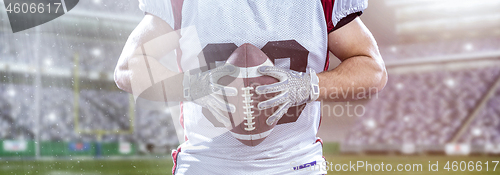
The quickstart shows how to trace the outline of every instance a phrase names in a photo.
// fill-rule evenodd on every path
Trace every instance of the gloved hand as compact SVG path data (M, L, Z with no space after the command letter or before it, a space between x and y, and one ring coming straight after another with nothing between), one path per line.
M236 96L238 92L236 88L224 86L217 83L220 78L224 76L233 74L237 71L235 66L230 65L225 65L214 69L203 72L191 74L192 71L188 71L184 73L183 88L184 98L197 104L208 109L214 115L218 121L222 123L226 126L230 126L230 122L229 118L225 115L223 111L228 112L234 113L236 109L234 105L226 101L228 100L223 100L222 96Z
M319 97L319 79L314 70L310 68L308 73L299 72L270 66L261 66L258 70L261 74L270 76L278 79L280 81L273 84L257 86L255 90L256 94L263 94L281 92L280 94L268 100L258 103L258 107L260 110L277 106L279 107L265 122L270 125L279 120L287 111L291 107L314 101Z

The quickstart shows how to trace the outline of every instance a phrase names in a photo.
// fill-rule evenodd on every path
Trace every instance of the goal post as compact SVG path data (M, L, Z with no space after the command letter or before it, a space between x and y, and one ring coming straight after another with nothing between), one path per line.
M74 99L73 104L74 131L77 134L81 134L94 135L96 140L96 157L100 157L102 152L101 147L102 149L102 137L105 135L126 135L133 134L135 125L134 123L135 119L135 103L133 95L129 94L128 97L128 108L129 128L125 130L121 129L114 130L96 129L82 129L80 122L80 102L79 104L80 96L80 86L79 81L80 83L79 59L79 55L75 53L73 62L74 60L73 81L74 79L73 86L73 95Z

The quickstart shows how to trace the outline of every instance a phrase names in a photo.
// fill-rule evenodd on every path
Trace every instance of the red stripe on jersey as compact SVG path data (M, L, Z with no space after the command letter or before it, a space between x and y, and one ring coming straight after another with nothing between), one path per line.
M322 119L322 117L323 119L322 114L320 114L320 119L319 124L317 129L319 130L321 125Z
M333 8L335 0L321 0L325 17L327 28L328 33L332 32L334 28L333 21L332 23L332 18ZM329 67L329 54L327 50L326 62L324 67L324 71L327 71Z
M329 55L329 51L327 51L326 62L324 67L324 71L327 71L329 68L329 58L330 60Z
M182 9L184 0L172 0L171 2L174 18L174 29L177 30L181 28L182 14Z
M174 0L170 2L172 7L174 18L174 30L178 30L181 28L182 16L182 9L184 0ZM182 66L181 65L182 51L179 46L177 49L176 47L177 60L178 71L183 72ZM180 112L179 121L183 129L184 129L184 123L183 106L183 102L180 102ZM185 141L189 140L188 139L186 135L185 136Z
M180 114L180 116L179 121L183 129L184 127L184 123L183 112L181 109ZM183 102L180 102L179 106L182 110L183 108Z
M323 142L321 138L317 138L316 140L316 144L318 142L320 142L322 147L323 149ZM326 157L324 156L321 157L326 161Z
M323 7L324 12L327 26L327 30L329 34L332 30L333 32L334 26L332 20L333 7L334 5L335 0L321 0Z

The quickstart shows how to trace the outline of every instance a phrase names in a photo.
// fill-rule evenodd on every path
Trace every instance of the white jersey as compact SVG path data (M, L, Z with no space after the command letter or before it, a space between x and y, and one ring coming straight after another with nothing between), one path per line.
M367 6L367 0L315 0L290 0L286 1L250 0L139 0L141 10L155 15L161 18L174 28L181 30L180 49L178 62L180 69L185 71L206 66L210 69L223 63L236 48L245 43L249 43L258 47L279 67L305 72L307 68L311 68L318 72L324 71L327 65L327 45L328 25L334 25L342 18L350 14L364 10ZM326 174L326 171L318 170L307 173L300 170L305 166L318 164L325 161L322 155L322 145L316 136L320 122L320 102L314 102L291 108L285 116L279 120L274 129L264 141L256 146L246 146L233 137L223 125L217 122L209 111L191 102L184 102L182 106L184 133L187 140L180 147L180 152L175 153L176 166L174 168L175 174ZM325 3L330 4L329 13L325 13Z

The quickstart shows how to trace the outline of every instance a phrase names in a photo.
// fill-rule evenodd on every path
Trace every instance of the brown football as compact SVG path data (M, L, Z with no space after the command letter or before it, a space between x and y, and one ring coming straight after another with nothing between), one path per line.
M227 86L234 87L238 90L238 96L226 97L228 102L236 106L236 112L227 114L231 122L231 126L226 126L230 131L233 136L244 144L250 146L255 146L259 144L271 133L277 122L272 123L272 125L268 125L266 121L268 117L272 115L277 108L269 108L264 110L260 110L256 107L258 103L274 97L277 93L259 95L255 93L254 89L260 85L272 84L278 82L278 80L269 76L260 74L257 69L259 66L274 66L271 60L267 57L265 53L255 46L251 44L246 43L237 48L228 59L226 63L236 66L238 69L238 75L234 75L222 77L218 82L219 84Z

